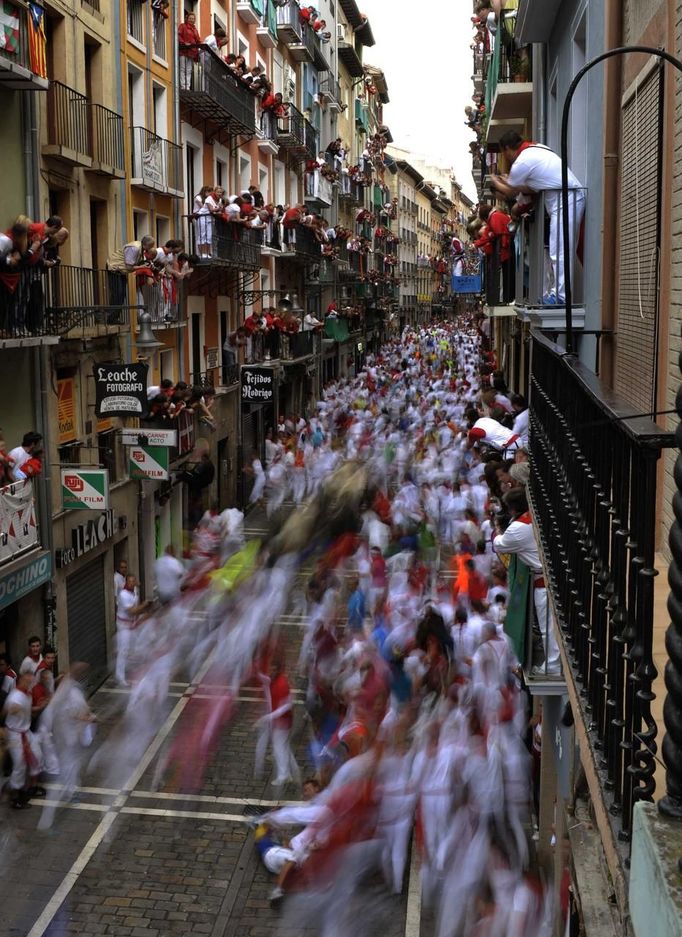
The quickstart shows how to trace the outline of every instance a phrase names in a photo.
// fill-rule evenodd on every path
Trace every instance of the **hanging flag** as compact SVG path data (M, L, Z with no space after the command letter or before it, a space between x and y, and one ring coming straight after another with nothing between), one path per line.
M0 49L7 53L17 53L19 49L19 33L20 25L18 8L6 0L0 3Z
M40 77L47 78L46 38L45 27L45 9L37 3L29 2L28 35L29 59L31 70Z

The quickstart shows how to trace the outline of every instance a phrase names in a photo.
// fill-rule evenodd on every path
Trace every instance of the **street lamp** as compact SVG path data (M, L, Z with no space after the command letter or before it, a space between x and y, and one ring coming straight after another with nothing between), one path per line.
M139 357L147 357L159 348L164 347L164 343L159 341L156 337L151 327L152 316L147 310L143 310L137 317L139 328L139 333L136 339L136 345Z

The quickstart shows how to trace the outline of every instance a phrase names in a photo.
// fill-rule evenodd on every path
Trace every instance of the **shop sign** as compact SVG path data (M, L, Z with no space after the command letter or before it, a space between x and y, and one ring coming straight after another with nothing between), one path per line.
M123 445L130 446L177 447L177 430L163 429L154 429L145 427L136 429L123 429L121 433L121 438Z
M469 294L480 293L482 289L481 275L476 275L458 276L452 275L452 290L456 293Z
M58 432L57 441L60 446L72 442L78 438L75 404L75 382L74 377L57 380L58 400Z
M241 399L243 403L267 403L274 400L274 372L271 368L248 367L241 367Z
M52 573L51 558L49 552L45 551L27 561L19 568L0 576L0 609L7 607L38 587L51 579Z
M148 406L147 395L147 381L148 365L139 362L134 364L114 363L94 365L94 372L96 396L96 413L97 417L118 415L142 417L146 415Z
M103 512L100 516L74 528L71 535L73 546L55 550L55 563L57 568L62 568L71 564L77 559L113 537L116 528L114 510L110 509Z
M134 446L129 451L129 475L131 479L165 480L169 479L169 448L161 446Z
M61 469L62 493L62 505L64 510L82 509L99 510L106 510L108 506L109 484L107 469Z

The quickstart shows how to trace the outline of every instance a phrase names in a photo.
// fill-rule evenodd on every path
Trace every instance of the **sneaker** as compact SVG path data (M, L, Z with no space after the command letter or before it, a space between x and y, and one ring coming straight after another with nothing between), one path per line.
M271 891L269 895L269 901L271 906L276 907L281 903L284 897L284 893L283 889L279 886L275 886Z
M47 792L45 788L41 786L37 785L32 787L28 791L28 796L33 799L42 799L47 796Z

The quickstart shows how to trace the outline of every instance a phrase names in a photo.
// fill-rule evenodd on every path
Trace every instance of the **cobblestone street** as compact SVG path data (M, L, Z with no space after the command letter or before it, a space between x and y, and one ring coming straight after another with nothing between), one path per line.
M160 761L182 727L188 705L197 688L197 676L190 683L173 682L165 721L128 779L118 789L98 786L96 774L86 776L75 800L58 812L54 828L47 834L36 829L42 801L33 801L32 809L10 815L5 805L0 856L0 898L8 937L100 937L184 937L191 934L219 937L316 934L317 928L302 929L296 907L272 910L267 899L273 882L258 858L249 824L249 808L274 806L269 760L266 766L267 778L256 782L253 773L256 732L252 725L263 708L258 688L245 685L240 692L239 708L223 732L218 747L207 766L200 793L187 793L174 771L162 775L159 789L154 788ZM117 731L129 691L107 681L90 700L98 718L98 746ZM405 934L405 895L382 905L385 937ZM296 756L303 770L310 766L301 687L296 690L295 725ZM301 617L287 613L280 623L286 635L290 672L294 673L302 631ZM252 516L246 534L257 535L262 518ZM210 684L210 669L202 682L202 691L221 689ZM298 798L301 792L291 785L282 795ZM48 802L56 793L48 787Z

